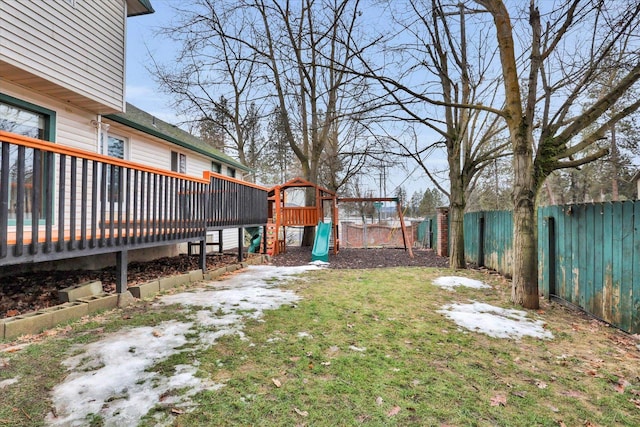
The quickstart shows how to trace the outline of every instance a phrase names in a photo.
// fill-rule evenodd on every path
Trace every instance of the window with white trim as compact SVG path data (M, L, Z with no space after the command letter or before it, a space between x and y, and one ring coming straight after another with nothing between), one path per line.
M185 154L172 151L171 154L171 170L175 172L186 173L186 164L187 160Z

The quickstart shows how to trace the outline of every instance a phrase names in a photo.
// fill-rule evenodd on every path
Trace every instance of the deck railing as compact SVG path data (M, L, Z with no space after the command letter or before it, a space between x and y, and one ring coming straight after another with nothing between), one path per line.
M201 178L196 178L77 149L0 131L0 265L4 265L52 260L204 239L208 230L236 227L261 225L267 222L267 201L266 188L208 172Z

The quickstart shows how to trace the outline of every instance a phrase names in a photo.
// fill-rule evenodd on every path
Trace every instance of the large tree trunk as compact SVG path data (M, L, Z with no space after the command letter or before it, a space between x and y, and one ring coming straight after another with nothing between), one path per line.
M307 247L313 245L315 238L315 226L305 226L304 228L302 240L301 245ZM316 202L316 196L315 189L311 188L307 188L305 195L305 206L315 206ZM314 183L317 181L313 181L309 180Z
M451 180L450 193L450 210L449 214L450 226L449 234L450 244L450 252L449 254L450 268L455 269L462 269L466 268L464 245L464 229L463 225L465 208L464 193L462 186L462 180L459 173L456 173L454 177L450 175Z
M512 301L526 308L535 309L539 308L537 265L537 250L535 212L535 202L537 190L532 171L533 164L531 147L525 135L521 133L516 137L514 155L514 188L513 199L514 203L513 220L513 267L512 290Z
M464 247L464 232L463 228L464 212L464 208L459 205L452 205L450 207L449 217L450 223L449 237L450 241L450 268L455 269L465 269L466 267Z

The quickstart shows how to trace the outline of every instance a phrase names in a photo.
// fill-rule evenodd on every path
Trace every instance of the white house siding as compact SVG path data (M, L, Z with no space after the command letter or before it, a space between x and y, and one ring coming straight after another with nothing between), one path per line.
M238 247L238 229L224 229L223 232L223 250L229 250L234 249Z
M27 72L12 74L9 78L22 84L47 85L48 94L56 95L49 82L94 101L103 106L98 112L106 113L123 111L124 107L125 4L124 0L76 1L74 7L64 0L12 0L0 2L0 32L2 39L0 46L0 63L4 62ZM61 90L59 96L72 98L67 91ZM45 80L35 81L28 74L37 76Z
M96 114L69 105L58 100L42 95L35 91L27 89L9 82L0 78L0 92L13 97L56 112L55 144L56 143L93 152L97 151L97 132L96 128L92 126L91 121L97 118Z
M187 161L187 167L186 174L195 177L202 178L205 171L211 171L211 166L212 158L193 151L191 151L172 143L125 126L119 123L105 119L105 122L110 123L109 133L112 134L126 137L129 143L128 153L130 161L167 170L171 169L171 151L186 155ZM236 179L242 179L242 171L236 168ZM223 164L222 167L222 174L227 176L227 170L228 166Z

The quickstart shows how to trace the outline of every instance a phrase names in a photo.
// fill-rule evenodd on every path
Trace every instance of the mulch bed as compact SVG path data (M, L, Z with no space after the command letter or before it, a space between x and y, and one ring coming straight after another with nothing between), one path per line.
M11 267L0 268L0 318L13 316L45 308L59 304L58 290L81 283L94 280L102 281L104 292L115 292L115 267L94 271L79 270L73 271L45 271L30 273L10 274ZM437 267L448 267L448 258L439 257L431 250L414 250L414 258L410 258L407 252L402 249L349 249L340 249L338 254L329 256L330 268L342 269L395 267L406 266ZM199 269L197 256L180 255L176 257L158 259L154 261L130 263L128 269L128 285L135 285L159 278ZM309 264L311 258L311 247L287 247L287 252L272 258L272 264L278 266L293 266ZM237 262L237 253L207 256L207 271Z
M414 257L410 258L408 252L403 249L389 248L373 248L365 249L343 248L335 255L330 250L329 257L329 268L342 269L357 269L399 267L449 267L449 258L437 256L433 250L413 250ZM272 259L272 264L279 266L294 266L308 264L311 260L311 247L287 247L285 253L278 255Z
M10 274L11 266L0 268L0 318L9 317L45 308L59 304L58 295L58 290L89 281L101 280L104 292L115 292L116 272L114 266L100 270L44 271L30 273ZM180 256L163 258L147 262L133 262L128 265L128 282L129 286L143 283L163 277L180 274L199 269L198 256L178 255ZM207 270L212 270L237 262L237 254L216 255L207 257Z

